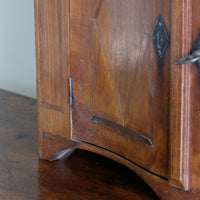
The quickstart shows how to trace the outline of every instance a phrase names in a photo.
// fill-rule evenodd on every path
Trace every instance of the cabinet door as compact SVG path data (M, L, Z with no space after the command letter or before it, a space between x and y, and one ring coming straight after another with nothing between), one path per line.
M168 170L169 105L170 69L170 54L169 50L170 42L171 1L155 0L72 0L70 3L70 18L71 74L73 82L73 95L74 101L72 109L72 121L73 127L72 138L101 147L117 154L122 157L127 159L141 167L158 175L167 178Z

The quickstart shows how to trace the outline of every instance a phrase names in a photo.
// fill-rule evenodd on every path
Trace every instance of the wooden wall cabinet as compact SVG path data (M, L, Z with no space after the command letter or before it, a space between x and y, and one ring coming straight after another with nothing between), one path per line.
M176 60L189 54L192 47L198 37L200 29L200 5L198 0L172 0L166 1L158 0L35 0L36 48L37 59L38 109L38 137L40 158L55 160L66 154L70 154L75 149L80 148L106 156L129 167L148 183L161 199L191 200L200 199L200 100L200 74L195 63L191 64L175 65Z

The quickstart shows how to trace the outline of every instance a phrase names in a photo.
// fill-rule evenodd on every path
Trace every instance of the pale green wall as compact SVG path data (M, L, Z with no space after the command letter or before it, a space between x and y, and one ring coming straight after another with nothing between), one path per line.
M24 95L36 98L36 87L35 52L34 27L34 4L33 0L0 0L0 88L15 92Z

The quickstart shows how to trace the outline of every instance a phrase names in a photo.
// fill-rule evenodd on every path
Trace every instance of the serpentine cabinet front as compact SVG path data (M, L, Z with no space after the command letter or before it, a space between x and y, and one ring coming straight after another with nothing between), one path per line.
M196 64L175 65L176 60L189 54L191 49L200 49L200 19L199 15L200 5L198 0L172 0L166 1L158 0L40 0L35 0L35 12L38 100L38 140L40 157L50 160L55 160L77 148L89 150L109 157L129 167L145 180L162 199L199 199L200 189L199 185L200 169L200 149L199 145L200 137L198 130L200 130L200 76Z

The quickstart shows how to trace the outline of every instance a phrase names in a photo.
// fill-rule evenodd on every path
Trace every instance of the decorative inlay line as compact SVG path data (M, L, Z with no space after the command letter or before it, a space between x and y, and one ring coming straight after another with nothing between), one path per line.
M97 19L99 15L101 8L102 8L103 0L100 0L99 3L99 4L96 10L94 18L96 18Z
M151 36L154 46L155 51L159 59L160 63L164 62L163 61L163 59L165 52L165 51L169 43L169 38L165 25L164 21L161 15L157 18L157 19L152 31Z
M62 112L62 108L59 106L45 102L40 102L40 105L45 108L58 111L58 112Z
M108 120L107 119L96 116L93 116L91 120L91 121L96 123L99 124L100 124L111 127L123 133L128 135L145 144L151 146L149 147L153 147L153 145L151 141L148 137L141 135L127 128L112 121Z

